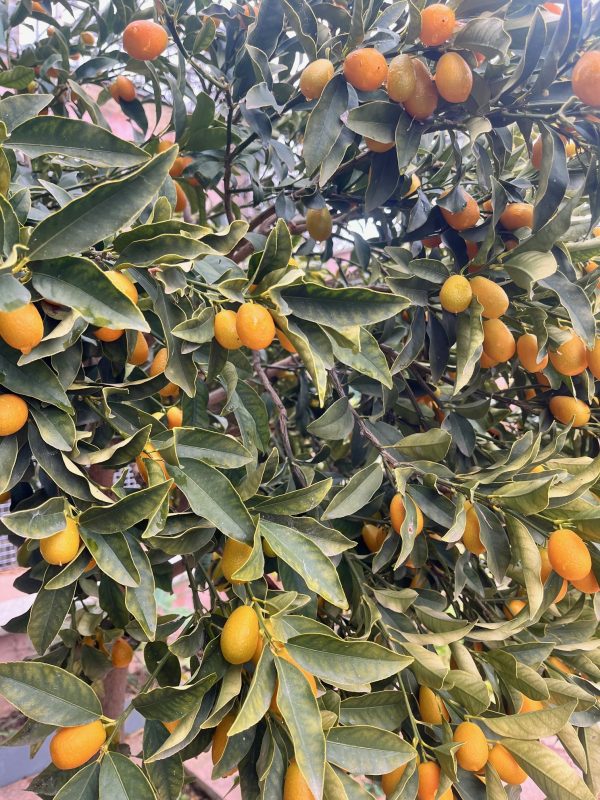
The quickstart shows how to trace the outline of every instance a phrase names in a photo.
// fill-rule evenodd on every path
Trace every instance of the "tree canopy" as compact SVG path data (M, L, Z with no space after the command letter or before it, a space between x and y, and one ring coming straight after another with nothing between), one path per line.
M600 178L600 5L576 0L540 4L526 0L465 0L426 6L423 0L264 0L254 2L23 0L0 8L6 43L0 72L0 491L12 504L0 527L19 548L18 589L34 597L31 608L6 628L29 636L37 656L0 666L0 693L28 718L8 743L38 746L49 736L53 763L32 782L32 792L58 800L178 800L186 761L211 748L215 778L235 773L244 800L368 800L384 792L390 800L513 799L528 776L553 800L592 800L600 785L597 756L600 591L600 452L598 447ZM127 669L136 651L146 670L144 681L116 714L109 712L114 671ZM163 613L156 598L182 579L189 582L193 608ZM120 742L123 722L135 708L145 720L142 757ZM541 740L557 735L574 768Z

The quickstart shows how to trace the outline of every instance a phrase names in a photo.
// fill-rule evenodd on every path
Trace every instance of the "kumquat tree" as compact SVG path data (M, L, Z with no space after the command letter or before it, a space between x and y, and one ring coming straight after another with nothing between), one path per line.
M244 5L193 0L21 0L3 5L0 86L0 490L11 505L0 526L18 548L18 587L33 603L6 628L30 637L32 658L0 665L0 694L23 714L23 725L5 745L50 743L51 764L33 780L30 791L55 800L175 800L185 796L185 762L211 749L214 779L233 773L243 800L516 799L531 780L551 800L593 800L600 790L599 691L600 543L600 328L600 4L583 0L539 4L531 0L413 0L268 0ZM170 593L176 579L189 584L193 608L163 613L156 592ZM145 674L133 694L118 691L113 677L136 657ZM129 748L122 725L135 709L143 719L143 748Z

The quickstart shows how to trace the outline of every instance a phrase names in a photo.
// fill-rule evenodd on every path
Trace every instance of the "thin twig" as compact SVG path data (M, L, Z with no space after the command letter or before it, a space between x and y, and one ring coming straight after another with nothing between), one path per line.
M304 475L296 463L289 437L287 411L281 399L272 384L260 361L260 355L258 351L253 351L252 357L254 370L262 385L271 398L278 412L278 423L283 447L296 481L300 486L305 487L307 483Z

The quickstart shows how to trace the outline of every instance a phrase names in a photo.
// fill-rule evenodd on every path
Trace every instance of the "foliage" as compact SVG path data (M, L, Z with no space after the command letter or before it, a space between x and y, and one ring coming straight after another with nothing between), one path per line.
M516 796L500 779L526 772L550 799L591 798L599 788L590 730L599 720L600 652L597 645L600 520L595 351L600 245L591 232L600 219L599 117L572 94L570 75L582 52L592 49L600 26L599 4L536 5L528 0L463 0L453 5L458 26L445 33L428 10L426 48L420 40L422 2L262 0L260 6L171 0L155 3L21 0L0 10L2 28L16 43L0 70L0 313L4 316L34 304L43 319L43 337L19 349L0 342L1 387L27 401L28 422L0 440L0 491L10 493L11 511L1 525L19 547L19 590L35 596L31 609L6 627L29 635L37 654L31 661L0 665L0 692L30 719L9 743L37 746L56 729L105 722L107 742L82 769L47 768L31 785L41 798L179 798L184 762L215 744L215 778L237 770L244 799L285 795L356 800L372 797L360 776L385 776L393 799L455 794L467 800ZM142 653L148 681L115 721L102 716L107 674L131 655L110 658L115 641ZM123 51L124 28L139 19L156 20L168 34L168 48L151 61L135 61ZM400 54L421 57L395 62L395 93L412 86L405 107L389 98L381 79L356 57L344 71L345 56L360 47L376 48L389 61ZM552 531L567 528L581 536L585 582L562 583L564 553L544 550ZM156 595L184 572L192 591L194 611L158 614ZM134 707L146 718L141 769L118 741L122 723ZM61 538L51 564L41 556L40 542L64 533L67 517L76 519L75 557ZM229 350L214 339L214 315L248 303L244 330L223 316ZM515 355L514 336L537 336L532 373ZM259 628L232 617L223 656L219 640L227 619L243 603L255 609ZM111 96L134 131L129 141L110 131ZM557 734L583 778L538 740ZM311 76L308 101L298 89L303 67L319 58L331 60ZM447 50L443 82L440 99L427 74ZM575 333L578 356L561 373L560 349ZM483 730L489 744L502 743L480 778ZM117 471L137 460L138 489L129 489ZM439 295L447 277L481 272L476 284L452 283ZM461 748L463 729L478 745L477 759ZM419 705L419 687L432 690L427 711ZM135 287L106 275L119 270Z

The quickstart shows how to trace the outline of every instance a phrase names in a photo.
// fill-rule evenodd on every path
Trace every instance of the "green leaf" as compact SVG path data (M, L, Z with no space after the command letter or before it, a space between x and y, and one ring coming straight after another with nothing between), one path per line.
M229 732L228 736L234 736L247 730L258 724L268 711L276 684L276 670L273 656L269 648L265 646L255 670L253 678L244 701Z
M283 494L265 498L259 496L252 500L252 510L262 513L273 514L299 515L307 512L317 507L327 495L332 485L332 479L329 478L306 487Z
M287 642L287 649L300 665L326 682L333 685L360 686L383 680L397 674L412 662L411 658L398 654L376 643L365 641L341 640L336 637L319 634L307 634L294 637Z
M468 21L454 37L454 46L458 49L465 49L481 53L488 58L505 57L511 42L511 37L504 28L503 20L499 17L482 17Z
M106 130L89 122L73 118L58 116L34 116L14 129L4 146L20 150L30 157L35 158L50 153L83 160L90 165L113 167L134 167L148 160L148 155L143 150Z
M307 425L307 429L315 436L321 439L330 440L340 440L344 439L352 432L354 425L354 419L349 407L349 402L347 397L342 397L337 400L330 406L325 411L320 417Z
M29 83L35 79L35 71L30 67L18 65L10 69L0 71L0 86L12 89L19 90L26 89Z
M42 220L33 231L29 241L29 259L50 259L78 253L115 233L134 219L159 191L177 154L174 147L156 156L134 172L123 178L102 183Z
M0 664L0 694L26 716L40 723L62 727L67 727L81 725L98 719L102 713L100 702L92 688L74 675L61 668L40 662L12 662Z
M512 550L521 563L527 594L529 609L531 617L535 617L543 601L544 592L540 577L541 563L540 552L526 526L512 515L506 515L507 528Z
M327 737L327 760L352 774L370 774L383 775L414 759L417 754L413 747L403 740L396 734L380 728L363 725L349 727L335 727L330 730Z
M542 252L530 251L518 253L512 258L508 259L503 263L513 282L521 288L528 290L535 283L554 274L557 268L557 262L551 252Z
M407 715L406 707L402 696L398 691L385 690L362 695L351 696L341 701L340 712L340 724L345 725L366 725L389 730L398 730Z
M31 264L33 286L44 298L53 302L65 305L75 310L88 322L99 327L105 326L114 329L124 328L148 332L150 328L142 313L130 299L115 287L102 270L89 259L78 257L65 257L53 260L39 261Z
M153 641L156 635L157 621L156 587L153 573L148 556L137 539L128 533L126 537L135 567L140 576L139 586L126 586L125 595L125 604L127 608L140 625L149 640Z
M548 689L544 680L535 670L518 661L514 656L499 649L485 653L485 660L490 663L506 683L513 688L521 692L532 699L539 700L547 700L549 696Z
M562 705L531 712L501 717L484 718L485 725L496 734L502 737L537 741L542 738L556 735L568 722L577 705L577 701Z
M336 75L328 82L310 115L307 122L303 145L303 156L305 161L307 174L311 175L319 169L323 161L335 143L343 128L340 117L347 111L348 101L348 94L347 83L342 75Z
M156 800L156 794L141 769L128 758L117 752L107 752L102 759L99 778L99 800L143 800Z
M159 800L180 800L184 779L184 771L181 756L175 755L170 758L150 763L144 765L151 782L157 793ZM163 744L169 736L169 733L162 723L154 721L146 723L144 727L143 746L144 758L146 758Z
M12 532L22 537L37 540L46 538L65 528L66 523L65 519L66 509L65 499L61 496L47 500L39 506L9 513L2 518L2 524Z
M343 329L358 325L368 325L388 319L408 307L409 302L406 298L365 288L330 288L314 283L308 282L280 290L279 295L282 301L282 308L286 304L290 312L301 319L339 329Z
M167 496L172 485L171 481L165 481L143 489L133 492L109 506L94 506L89 508L80 515L79 523L89 531L101 534L111 534L131 528L152 515L162 504Z
M27 629L27 633L37 653L43 655L47 651L59 632L73 602L76 586L76 582L72 584L55 590L48 590L45 586L41 587L36 596L31 610Z
M355 473L347 484L334 497L322 515L322 519L335 519L352 515L367 505L373 496L379 489L383 480L383 467L379 462L375 462Z
M447 454L451 443L451 436L447 431L440 429L432 429L424 433L418 433L407 436L400 440L398 444L394 445L394 449L398 451L403 455L412 460L429 460L439 462L443 461Z
M168 470L187 499L194 513L206 518L226 535L248 544L253 544L255 526L250 515L230 481L219 471L201 462L181 458L181 468L168 465Z
M72 413L72 407L67 396L54 371L43 360L23 365L18 364L19 353L4 343L0 341L0 371L3 387L16 394L26 397L32 397L45 403L55 406L68 413Z
M325 762L325 742L318 705L307 680L297 667L280 658L275 658L278 680L277 704L291 736L296 760L302 774L315 798L322 797Z
M252 454L234 437L211 430L196 427L192 428L176 428L174 432L175 447L179 458L198 460L202 461L210 466L231 469L243 466L254 460Z
M347 346L336 332L325 329L326 333L331 335L334 353L338 360L349 366L357 372L378 381L391 390L393 384L391 375L386 358L374 336L364 328L360 328L358 351Z
M115 533L109 536L104 536L81 527L80 534L86 546L102 571L118 583L126 587L139 585L141 578L134 562L128 545L122 533Z
M332 563L316 544L296 530L270 521L260 520L260 532L276 554L280 558L304 579L308 587L320 595L326 600L339 608L347 608L347 601L336 570Z
M530 741L520 741L512 739L505 739L501 742L512 754L520 765L542 790L549 800L593 800L593 795L576 772L565 761L550 748L538 742Z
M253 276L253 283L257 284L267 275L279 269L287 268L290 259L292 254L292 242L289 230L283 219L278 219L275 226L268 236L266 244L256 271Z
M99 793L99 781L100 765L97 761L88 765L80 770L63 786L55 797L55 800L97 800Z
M374 139L378 142L386 143L395 141L395 130L402 113L400 104L378 100L365 103L349 111L346 124L349 129L362 136Z
M172 686L160 687L140 693L132 699L132 704L146 719L170 722L179 719L193 711L203 699L206 693L214 684L216 679L216 675L209 675L201 679L192 681L182 686Z
M474 372L482 352L483 338L483 330L481 314L482 307L474 300L469 309L458 316L456 338L457 362L454 395L458 394L460 390L468 384Z
M3 98L0 102L0 122L4 123L8 133L27 120L37 116L41 110L45 108L52 101L53 97L51 94L16 94Z

